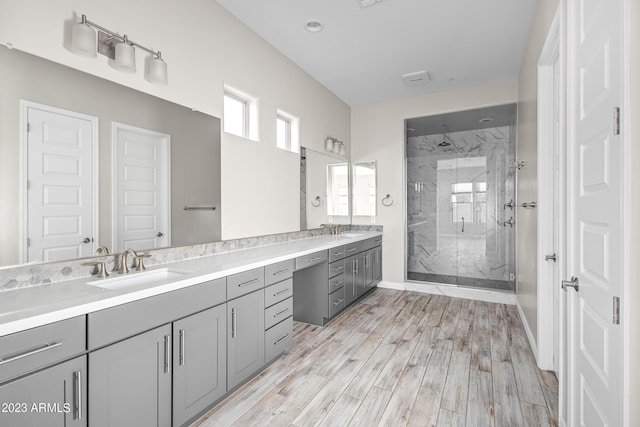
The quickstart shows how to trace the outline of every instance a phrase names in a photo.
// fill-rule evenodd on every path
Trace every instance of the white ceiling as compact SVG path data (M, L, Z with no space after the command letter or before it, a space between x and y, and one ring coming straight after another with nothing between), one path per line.
M517 78L537 0L382 0L366 8L361 7L358 0L216 0L226 9L348 104L354 106L448 90L506 79ZM431 81L423 85L407 87L400 76L423 70L428 72ZM318 33L310 33L303 28L310 19L324 23L324 30Z

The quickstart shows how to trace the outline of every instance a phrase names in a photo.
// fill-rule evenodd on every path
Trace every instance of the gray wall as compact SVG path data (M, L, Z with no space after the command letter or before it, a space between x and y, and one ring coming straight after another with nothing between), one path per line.
M23 215L20 211L20 169L21 155L19 127L21 99L99 117L99 213L100 219L99 244L112 247L111 238L112 209L111 198L112 169L111 160L111 123L117 122L165 133L171 134L172 245L193 244L220 240L221 159L220 154L220 120L216 118L105 80L19 51L0 48L0 225L0 266L17 264L19 260L19 241ZM212 205L218 208L212 212L186 212L181 208L185 205Z

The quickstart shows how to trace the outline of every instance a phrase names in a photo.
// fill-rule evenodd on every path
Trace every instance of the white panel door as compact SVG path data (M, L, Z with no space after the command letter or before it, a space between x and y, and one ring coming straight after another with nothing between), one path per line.
M570 337L568 361L570 394L569 399L569 425L607 426L616 427L622 425L622 356L621 327L613 322L613 298L621 294L623 275L623 188L622 138L617 133L612 113L622 102L622 0L582 0L568 2L569 115L568 166L568 273L579 279L579 292L567 287L569 307L568 326Z
M113 127L114 148L114 197L115 201L114 224L114 251L120 251L130 248L138 250L169 246L170 244L170 135L120 124L114 122Z
M24 102L23 110L27 125L25 154L27 171L26 224L27 249L25 262L44 261L56 261L94 255L95 241L97 227L95 189L97 181L95 159L97 152L97 118L42 105Z

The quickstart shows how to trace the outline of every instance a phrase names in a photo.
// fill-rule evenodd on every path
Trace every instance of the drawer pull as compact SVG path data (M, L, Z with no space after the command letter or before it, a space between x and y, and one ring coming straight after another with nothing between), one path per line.
M344 252L340 252L338 253L334 253L333 256L336 257L340 256L344 254Z
M289 289L287 288L285 289L284 289L273 294L274 297L276 297L280 295L289 291Z
M358 248L351 248L346 250L348 251L346 252L352 252L356 250Z
M82 420L82 382L81 371L75 371L74 374L74 380L75 414L75 419Z
M381 243L382 241L382 239L378 239L380 240L375 240L374 243Z
M316 257L314 258L310 258L305 261L309 262L313 262L321 259L323 257Z
M274 345L278 345L278 344L289 336L289 334L285 334L284 336L273 342Z
M285 269L283 269L272 273L274 276L282 274L287 272L291 269L287 268Z
M335 306L337 306L343 302L344 302L344 299L340 299L336 301L332 304Z
M249 281L238 284L238 287L242 287L258 282L259 279L257 278L250 280Z
M56 342L52 343L46 343L40 347L14 356L9 357L5 359L0 359L0 365L8 363L17 360L30 356L52 349L62 345L62 342Z
M284 309L279 312L274 314L273 317L275 318L287 312L288 310L289 312L289 308L286 308Z
M335 271L339 271L343 269L344 269L344 265L341 265L343 266L333 268L332 270Z
M345 281L341 280L339 281L338 281L334 283L332 283L332 286L336 287L343 284L344 282Z

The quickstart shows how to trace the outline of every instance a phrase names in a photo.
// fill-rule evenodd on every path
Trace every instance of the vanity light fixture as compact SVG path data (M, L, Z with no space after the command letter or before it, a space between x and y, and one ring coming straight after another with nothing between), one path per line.
M116 33L88 20L86 15L82 15L81 21L74 24L72 31L71 51L80 56L95 58L99 52L111 59L110 64L113 68L132 74L136 71L135 56L135 46L151 54L152 58L147 63L145 74L145 79L154 84L167 85L167 66L161 55L160 51L154 51L131 40L125 35L121 36ZM97 35L94 28L98 30Z
M325 140L325 151L340 155L341 156L346 156L346 150L343 142L335 138L328 136Z

